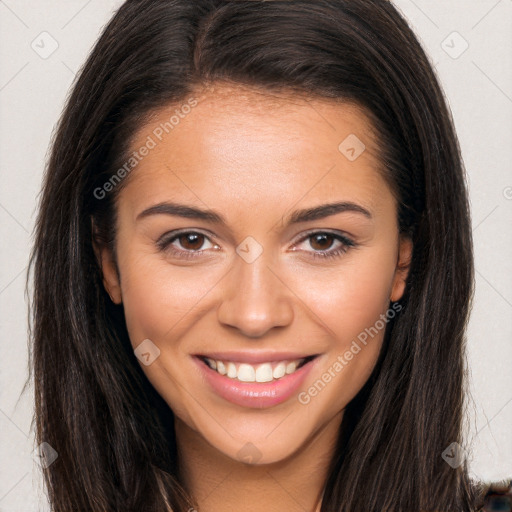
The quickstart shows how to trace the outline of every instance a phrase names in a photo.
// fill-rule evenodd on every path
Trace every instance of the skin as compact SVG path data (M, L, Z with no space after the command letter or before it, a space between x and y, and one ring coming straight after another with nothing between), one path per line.
M345 407L364 385L376 363L384 335L382 328L317 395L304 405L297 400L297 393L280 405L258 409L235 405L218 396L203 380L191 355L216 350L283 350L320 355L300 392L308 390L363 331L372 325L403 295L412 249L411 241L398 235L396 200L380 173L380 164L371 124L361 108L345 103L274 94L225 84L197 91L198 105L131 171L118 198L116 262L107 248L97 248L107 290L114 302L123 304L133 349L148 338L160 349L160 355L150 366L141 365L150 382L174 411L183 483L197 500L201 512L241 510L252 511L318 511L331 456ZM165 214L137 216L151 206L172 201L214 211L226 218L226 225ZM297 224L287 225L291 211L347 200L366 208L373 218L349 211ZM157 112L132 141L133 151L141 147L159 124L168 120L176 108L175 104ZM236 247L249 235L261 245L263 253L250 264L236 254ZM338 250L344 244L332 236L319 243L310 235L324 231L348 237L355 245L333 259L313 254ZM352 162L337 147L351 133L365 143L366 150ZM162 235L180 228L206 235L194 243L178 237L164 250L157 243ZM250 440L260 455L251 463L240 462L238 453ZM203 250L191 260L180 254ZM182 253L174 256L169 246Z

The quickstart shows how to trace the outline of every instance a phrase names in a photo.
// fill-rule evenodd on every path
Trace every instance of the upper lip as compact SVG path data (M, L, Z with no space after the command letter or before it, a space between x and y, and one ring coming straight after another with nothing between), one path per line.
M286 361L292 361L315 356L319 354L307 354L296 352L254 352L246 351L242 352L228 351L223 352L213 352L196 354L197 357L205 357L215 360L254 364L269 362Z

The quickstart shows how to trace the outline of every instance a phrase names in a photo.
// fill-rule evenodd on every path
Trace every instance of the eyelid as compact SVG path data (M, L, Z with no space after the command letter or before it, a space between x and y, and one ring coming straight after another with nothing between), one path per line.
M163 251L169 251L184 257L192 258L209 252L212 248L196 250L197 251L172 248L172 243L182 235L194 233L195 234L203 235L213 246L219 248L218 244L211 239L216 236L206 229L183 228L167 232L160 236L156 242L157 246ZM311 228L297 236L292 245L294 247L298 244L305 241L314 235L321 234L331 235L341 244L340 248L334 250L328 249L321 251L303 251L301 252L311 253L315 256L322 256L335 255L340 252L345 252L352 248L356 248L358 244L349 236L343 232L328 229L316 228ZM292 251L296 251L295 247Z
M194 233L201 234L208 238L214 237L215 239L215 235L210 231L206 229L200 228L184 228L180 229L168 231L161 235L156 241L157 244L159 244L165 239L173 239L178 237L184 234Z
M318 228L313 228L307 230L296 237L292 243L295 244L302 241L312 234L323 233L341 237L355 244L351 236L342 231ZM158 244L165 238L174 238L183 234L194 233L203 234L209 238L211 237L216 238L216 235L212 232L206 229L200 228L184 228L166 232L159 237L156 242Z
M327 229L318 228L314 228L301 233L295 240L293 243L296 244L303 241L308 238L312 235L317 234L329 234L336 237L340 238L344 240L351 245L356 245L355 242L351 236L342 231Z

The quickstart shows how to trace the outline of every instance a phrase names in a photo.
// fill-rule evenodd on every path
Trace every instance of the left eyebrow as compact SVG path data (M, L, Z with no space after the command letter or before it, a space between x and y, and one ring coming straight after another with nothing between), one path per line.
M347 212L352 212L361 214L371 220L373 217L369 210L358 204L351 202L336 202L322 205L315 207L295 211L289 216L288 224L294 224L322 219L337 214Z
M137 215L136 221L152 215L158 215L162 214L176 216L191 219L201 220L217 224L227 225L225 218L220 214L212 210L205 210L193 206L176 203L165 202L149 207ZM290 225L322 219L339 213L350 212L361 214L369 219L373 218L369 210L358 204L351 202L337 202L317 206L300 210L296 210L289 216L287 224Z

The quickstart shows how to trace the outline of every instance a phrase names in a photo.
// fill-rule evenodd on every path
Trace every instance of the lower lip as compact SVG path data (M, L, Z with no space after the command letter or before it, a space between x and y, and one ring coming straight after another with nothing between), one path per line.
M256 408L265 408L277 405L287 400L299 389L317 361L318 356L294 372L274 381L264 383L248 382L250 383L243 382L221 375L206 364L199 357L195 356L194 358L206 380L216 393L226 400L232 403L243 407Z

